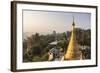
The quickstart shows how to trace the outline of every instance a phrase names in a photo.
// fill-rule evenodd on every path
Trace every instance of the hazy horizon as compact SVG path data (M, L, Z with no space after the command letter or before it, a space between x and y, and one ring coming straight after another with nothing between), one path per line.
M23 32L26 33L33 33L35 34L36 32L40 34L48 34L54 32L52 31L56 31L58 33L67 32L65 31L70 31L72 27L73 19L73 15L74 17L74 21L76 25L77 28L87 29L91 29L91 14L89 13L83 13L67 12L58 12L42 11L23 11Z

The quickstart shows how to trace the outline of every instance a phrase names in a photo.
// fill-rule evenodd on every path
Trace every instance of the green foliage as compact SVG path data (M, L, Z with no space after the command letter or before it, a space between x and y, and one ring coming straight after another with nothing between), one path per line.
M24 51L23 56L23 61L26 62L30 62L43 61L47 61L48 59L48 54L47 54L49 51L53 46L54 45L49 45L49 43L54 42L56 40L58 41L57 45L58 49L61 48L65 51L66 51L69 43L70 37L71 34L70 34L66 36L66 33L65 32L61 33L56 33L56 31L53 31L53 34L41 35L38 33L34 34L26 39L23 40L23 53ZM76 38L78 42L80 45L84 45L91 46L91 32L90 28L89 30L79 29L81 28L76 28L75 30ZM26 48L29 48L29 52L25 51L28 49ZM66 31L69 33L71 33L71 31ZM88 53L90 53L89 50Z
M32 60L33 62L37 62L41 61L41 58L38 56L34 56Z
M47 61L48 59L48 54L47 53L45 54L41 57L41 61Z
M89 29L85 30L78 28L75 29L76 38L79 44L84 45L91 46L91 30Z

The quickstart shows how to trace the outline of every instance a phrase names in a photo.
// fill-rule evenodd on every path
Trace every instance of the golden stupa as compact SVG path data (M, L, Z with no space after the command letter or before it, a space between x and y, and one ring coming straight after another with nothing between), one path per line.
M78 60L82 58L81 55L82 55L80 50L79 47L79 46L76 39L75 29L75 25L74 18L73 19L72 29L71 36L68 47L64 56L64 59L67 60Z

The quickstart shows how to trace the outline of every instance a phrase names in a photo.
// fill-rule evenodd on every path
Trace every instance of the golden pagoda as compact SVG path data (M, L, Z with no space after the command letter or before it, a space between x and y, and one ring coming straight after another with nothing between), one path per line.
M81 59L81 50L80 52L79 46L76 39L75 28L75 24L74 19L73 17L72 29L71 36L68 47L64 56L64 59L67 60L77 60Z

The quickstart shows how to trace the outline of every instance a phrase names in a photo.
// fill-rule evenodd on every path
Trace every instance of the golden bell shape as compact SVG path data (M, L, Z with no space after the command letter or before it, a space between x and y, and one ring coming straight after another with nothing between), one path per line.
M67 60L77 60L81 59L81 52L78 44L76 39L75 30L75 24L73 20L72 29L71 36L68 47L64 56L64 59Z

